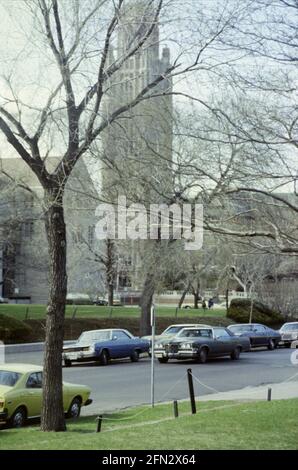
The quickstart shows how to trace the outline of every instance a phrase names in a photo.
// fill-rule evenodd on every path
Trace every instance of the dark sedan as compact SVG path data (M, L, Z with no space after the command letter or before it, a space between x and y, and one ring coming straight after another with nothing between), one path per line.
M261 347L266 347L270 350L274 350L278 345L281 339L280 333L266 326L261 324L254 323L252 324L240 324L230 325L227 329L235 335L239 337L245 337L249 338L250 342L252 348Z
M133 336L131 333L123 329L106 329L104 330L93 330L84 332L75 343L64 347L63 350L63 358L65 366L69 367L74 362L86 362L95 361L106 366L111 359L130 358L132 362L138 362L140 354L149 352L149 342Z
M183 328L173 339L169 340L158 341L155 347L155 357L162 363L166 363L170 359L176 359L181 360L190 359L195 360L201 363L205 363L209 357L229 356L234 360L239 359L241 351L247 351L251 348L248 338L237 337L225 328L219 327L201 327Z

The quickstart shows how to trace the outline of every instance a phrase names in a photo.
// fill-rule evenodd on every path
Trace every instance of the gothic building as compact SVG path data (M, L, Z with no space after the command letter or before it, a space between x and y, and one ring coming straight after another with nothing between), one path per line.
M108 119L119 106L128 107L118 120L109 125L103 135L103 147L102 192L106 200L116 203L119 196L126 196L128 203L141 203L146 206L152 203L168 203L173 195L172 146L173 134L172 80L159 78L171 67L169 47L163 47L161 51L159 24L154 24L154 8L141 0L130 0L126 4L119 21L117 43L110 48L107 67L111 67L126 57L140 42L144 42L131 57L124 61L123 65L109 80L105 96L104 113ZM138 252L141 248L137 242L121 244L117 242L118 259L115 283L120 289L140 289L142 282L138 275L138 267L139 261ZM142 95L148 97L135 106L129 106ZM159 83L151 88L155 81Z

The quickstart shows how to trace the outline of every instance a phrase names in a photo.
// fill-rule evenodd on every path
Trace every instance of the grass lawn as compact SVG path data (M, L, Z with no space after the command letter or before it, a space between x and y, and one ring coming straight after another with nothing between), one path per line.
M146 407L140 407L105 416L108 420L103 421L101 434L95 433L96 425L95 417L82 418L74 422L68 422L68 432L62 435L58 433L42 433L37 426L28 427L20 430L10 429L0 431L0 449L19 450L25 449L36 450L54 449L59 450L117 450L134 450L139 449L148 450L169 449L167 450L244 449L262 450L267 449L298 449L298 424L297 419L298 399L280 401L239 403L235 402L204 402L198 404L198 413L194 417L190 414L189 403L185 402L179 404L180 415L179 419L172 418L172 405L160 405L153 409Z
M71 318L76 308L76 317L80 318L84 317L89 318L107 318L111 316L114 317L140 317L140 307L113 307L111 313L111 307L85 306L80 306L76 307L71 305L66 307L66 318ZM15 317L20 320L29 319L41 319L45 318L45 305L35 305L37 304L27 305L0 304L0 313ZM182 320L184 318L204 316L226 317L226 309L213 309L209 310L197 309L180 309L178 312L178 318ZM173 317L174 319L176 312L176 307L157 306L156 311L158 316Z

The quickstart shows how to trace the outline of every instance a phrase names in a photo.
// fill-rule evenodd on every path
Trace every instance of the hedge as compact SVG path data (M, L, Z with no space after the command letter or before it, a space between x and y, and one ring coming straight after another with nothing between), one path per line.
M267 326L278 325L284 321L284 319L281 314L271 309L264 304L258 301L253 301L252 322L255 323L261 323L267 325ZM233 299L228 309L227 316L231 319L238 323L245 323L249 322L250 313L251 309L251 299Z

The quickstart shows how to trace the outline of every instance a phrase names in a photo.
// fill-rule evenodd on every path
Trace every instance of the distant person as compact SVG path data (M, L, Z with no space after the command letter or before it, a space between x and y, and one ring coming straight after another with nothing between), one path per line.
M212 309L212 308L214 304L214 302L212 298L210 298L208 302L208 308L211 309Z
M204 299L202 302L202 306L203 310L206 310L207 306L206 302Z

